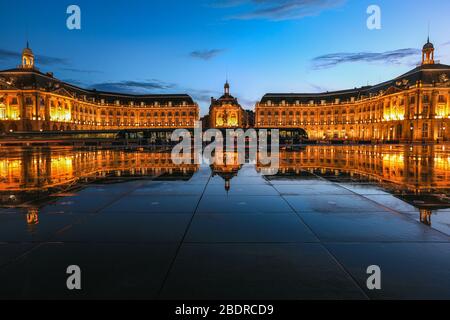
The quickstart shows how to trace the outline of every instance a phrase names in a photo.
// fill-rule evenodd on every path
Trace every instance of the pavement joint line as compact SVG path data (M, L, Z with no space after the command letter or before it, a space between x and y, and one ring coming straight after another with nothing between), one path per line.
M180 242L179 243L178 247L177 247L173 258L170 264L164 277L160 287L156 294L156 299L159 300L166 283L174 266L177 258L185 240L193 221L198 209L201 202L205 194L208 185L212 177L212 172L210 172L207 183L205 185L203 189L203 191L198 201L197 202L196 207L194 208L192 216L187 226Z
M408 215L399 211L384 205L376 201L366 197L365 195L359 194L349 189L344 186L340 185L341 187L346 189L353 193L353 194L362 198L381 207L394 214L403 217L407 218L409 220L421 225L422 227L424 226L421 222L414 219ZM450 235L449 235L444 232L436 229L432 226L427 227L438 233L446 237L450 240ZM390 195L385 195L388 196Z
M0 264L0 272L1 272L7 268L9 266L20 260L39 248L43 246L47 242L39 242L37 243L32 243L35 244L35 245L31 247L31 248L9 260L3 264Z
M319 241L320 244L330 257L335 263L347 276L351 281L360 291L367 300L370 300L370 298L359 284L357 280L350 272L337 258L321 240L319 236L317 234L298 213L298 212L284 197L281 193L279 193L281 198L285 201L290 208L295 212L297 216L304 224L310 231ZM320 179L323 179L319 176L315 175L316 176Z
M64 226L64 227L56 231L45 240L44 241L39 243L31 248L25 252L11 259L5 263L1 265L0 266L0 270L3 270L8 266L19 260L27 255L45 244L50 242L63 230L68 227L69 227L69 229L73 227L73 222L72 224ZM93 212L92 214L97 214L102 210L113 204L114 202L119 200L121 199L130 193L141 187L144 182L143 182L137 186L130 191L126 193L122 194L118 198L99 209ZM80 218L77 219L81 219L81 216Z

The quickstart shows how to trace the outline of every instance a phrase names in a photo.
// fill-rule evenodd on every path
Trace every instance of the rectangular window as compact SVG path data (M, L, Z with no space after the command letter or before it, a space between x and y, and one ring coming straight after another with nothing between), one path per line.
M428 128L429 128L427 123L424 123L422 129L422 137L424 138L428 138Z
M438 138L443 138L444 134L444 125L442 125L439 127L438 134Z

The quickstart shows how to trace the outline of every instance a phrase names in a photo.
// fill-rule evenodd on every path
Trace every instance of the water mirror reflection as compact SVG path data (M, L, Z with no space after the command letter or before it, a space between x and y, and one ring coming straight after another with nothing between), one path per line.
M374 201L383 200L385 206L412 214L418 212L420 221L428 225L432 225L432 216L438 214L445 216L450 210L450 151L444 146L421 146L390 145L386 146L309 146L292 149L283 149L280 153L280 167L277 174L262 177L259 163L238 165L237 155L226 155L226 162L222 165L213 164L209 167L213 178L217 176L221 177L225 191L236 193L232 188L234 179L251 181L255 178L270 182L292 184L313 179L320 179L336 183L356 194L361 194ZM84 188L97 184L123 183L132 180L175 181L187 183L198 180L200 165L176 165L172 162L170 150L157 148L133 150L59 147L47 148L21 148L0 150L0 205L6 208L21 207L29 209L28 224L37 224L39 208L45 207L46 203L57 198L75 194ZM286 195L301 194L301 190L284 190ZM208 174L202 173L205 182Z
M450 241L450 153L444 146L366 145L341 146L316 145L281 149L279 171L273 175L263 175L265 167L258 162L239 164L237 153L225 153L223 164L173 164L170 148L78 148L74 147L0 148L0 270L0 298L105 298L220 299L224 298L299 299L306 298L353 299L450 297L447 273L450 268L448 245ZM87 279L82 292L76 297L62 285L66 282L64 270L74 261L80 265ZM366 290L366 268L375 261L380 264L387 284L383 291L375 292ZM409 290L399 284L412 280ZM422 261L426 261L429 272L424 274ZM424 287L426 280L434 285ZM263 289L255 291L255 283ZM268 288L266 279L273 279Z

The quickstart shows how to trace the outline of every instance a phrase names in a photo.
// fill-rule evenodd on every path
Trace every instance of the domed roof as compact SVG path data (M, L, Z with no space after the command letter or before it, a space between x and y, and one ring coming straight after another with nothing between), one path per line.
M429 41L429 38L427 42L424 46L423 49L425 50L430 49L434 49L434 45Z
M29 43L27 41L27 45L26 48L23 49L22 54L22 55L26 55L33 56L33 52L32 51L29 47Z

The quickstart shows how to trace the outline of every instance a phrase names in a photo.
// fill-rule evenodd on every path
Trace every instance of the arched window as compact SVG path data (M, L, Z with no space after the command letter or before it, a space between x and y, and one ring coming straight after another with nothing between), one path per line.
M6 106L2 103L0 103L0 119L5 119L6 117Z

